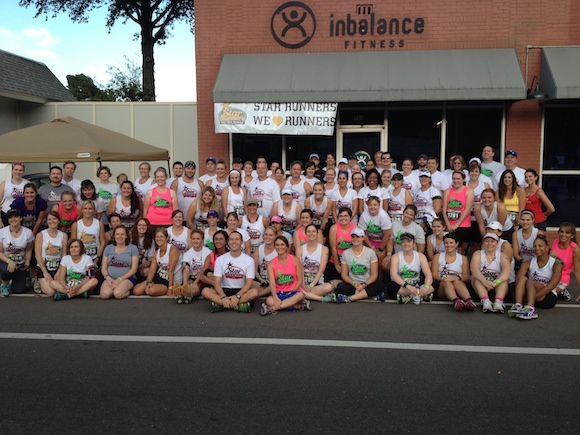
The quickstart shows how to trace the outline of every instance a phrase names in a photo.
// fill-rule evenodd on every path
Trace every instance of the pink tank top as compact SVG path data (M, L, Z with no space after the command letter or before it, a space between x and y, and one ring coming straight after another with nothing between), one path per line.
M64 210L62 202L58 204L58 211L60 218L58 229L62 231L69 235L70 235L71 229L73 223L78 221L79 219L78 205L75 203L72 208L68 213Z
M465 185L461 192L456 193L453 187L449 190L447 209L447 216L451 225L455 225L458 221L461 214L465 209L466 205L466 201L467 193L469 188ZM471 222L468 216L459 226L461 228L466 228L471 227Z
M304 229L304 227L299 227L297 231L298 235L298 238L301 246L308 242Z
M292 255L288 255L286 265L284 266L281 265L277 256L272 261L272 265L275 277L276 285L276 292L289 292L294 290L294 287L297 281L297 273L295 261L295 257Z
M566 249L562 249L558 247L559 240L556 239L553 243L551 249L550 255L555 258L561 261L563 265L561 281L568 286L570 283L570 275L574 268L574 263L573 254L574 248L578 245L574 242L570 242L572 243Z
M164 194L159 193L157 187L152 189L151 194L150 204L147 216L146 216L152 225L172 225L171 215L173 211L173 207L171 195L171 191L168 187Z
M336 240L337 252L339 257L339 261L341 260L341 256L344 251L352 247L352 232L355 227L356 229L356 224L351 222L347 231L343 231L341 225L337 223ZM331 257L331 262L334 262L332 258Z

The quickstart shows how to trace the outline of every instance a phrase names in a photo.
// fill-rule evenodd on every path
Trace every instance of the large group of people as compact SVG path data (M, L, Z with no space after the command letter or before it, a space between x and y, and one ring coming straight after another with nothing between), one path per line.
M204 176L196 177L196 162L174 162L172 179L161 166L153 172L148 162L139 165L139 177L133 182L120 173L115 183L107 166L97 168L97 182L74 179L75 162L50 168L50 182L38 188L25 179L25 164L18 162L12 164L12 177L0 184L2 222L0 232L0 268L2 296L26 291L29 278L35 291L61 300L98 294L102 299L123 299L130 295L173 296L182 304L200 296L211 302L211 312L230 310L249 313L259 297L266 297L259 310L263 316L285 310L312 310L311 301L348 303L363 299L383 301L388 297L401 304L429 302L436 298L451 301L455 311L475 311L480 300L483 312L505 313L505 299L514 301L507 314L523 319L537 318L537 308L552 308L558 299L569 299L570 274L580 279L580 249L575 242L576 228L572 223L563 222L551 246L545 236L546 218L556 210L539 184L537 171L517 167L517 151L506 150L505 165L494 160L495 150L487 145L479 156L466 160L460 155L449 156L450 169L440 172L438 158L425 155L403 159L400 172L388 152L377 152L369 162L360 162L355 155L337 160L329 153L322 168L318 154L312 153L306 166L300 161L290 162L288 178L278 162L234 160L230 172L225 161L207 157Z

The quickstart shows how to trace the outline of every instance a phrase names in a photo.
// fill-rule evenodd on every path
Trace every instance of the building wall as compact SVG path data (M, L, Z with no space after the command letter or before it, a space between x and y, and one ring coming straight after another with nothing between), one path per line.
M55 119L70 116L129 136L155 146L169 150L171 163L176 160L194 160L198 163L197 120L197 110L196 103L145 103L73 102L71 103L51 103L43 105L25 105L21 107L19 119L7 132L15 129L17 124L24 128ZM114 177L124 171L132 181L138 176L138 167L141 162L105 162L102 163L110 167ZM79 179L96 179L97 162L78 164L75 177ZM38 172L48 172L48 163L27 164L26 172L30 174ZM153 168L160 166L167 168L167 162L149 162ZM50 162L55 165L63 162ZM0 120L5 118L1 115Z
M228 134L214 134L213 105L212 93L223 55L238 53L270 53L420 50L505 48L516 48L524 78L529 87L533 76L540 74L540 48L534 48L527 51L525 46L545 46L576 45L580 40L580 3L573 0L537 0L519 1L497 0L476 0L459 2L455 0L430 1L424 0L370 2L376 15L387 18L422 17L425 22L424 31L419 34L374 37L380 39L393 40L396 47L370 50L366 41L366 48L361 48L362 42L373 38L366 36L330 37L330 19L346 19L346 14L356 19L356 6L362 2L350 1L345 2L305 0L316 16L317 26L313 39L301 49L286 49L273 39L270 29L272 14L285 0L258 0L241 5L230 1L198 0L196 4L196 46L198 119L200 156L212 155L228 160ZM519 150L519 167L539 166L540 156L542 108L537 101L523 101L512 104L507 111L506 147ZM526 78L526 57L529 69ZM398 47L401 39L403 47Z

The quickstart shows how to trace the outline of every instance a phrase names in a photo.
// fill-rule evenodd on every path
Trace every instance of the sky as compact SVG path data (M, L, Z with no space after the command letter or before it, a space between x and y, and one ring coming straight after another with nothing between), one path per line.
M94 11L90 14L88 23L73 23L66 13L46 20L44 16L34 18L36 10L33 6L27 8L18 6L18 0L0 0L0 49L46 64L66 88L66 74L84 74L93 78L97 83L104 85L109 81L108 66L123 67L125 55L137 65L141 64L140 41L133 39L133 34L139 31L139 26L131 21L124 24L118 20L110 32L106 26L106 6ZM196 101L194 36L185 22L178 22L165 45L155 45L156 100L160 102L186 102Z

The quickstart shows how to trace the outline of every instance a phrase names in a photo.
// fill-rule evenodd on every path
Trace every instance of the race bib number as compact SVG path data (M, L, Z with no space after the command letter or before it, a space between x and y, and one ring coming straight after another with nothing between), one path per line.
M391 214L390 217L392 222L401 222L402 220L402 214Z
M93 257L97 255L97 246L89 245L91 246L86 246L86 252L85 252L88 256Z
M509 211L507 213L510 220L515 223L516 222L518 217L518 213L517 212Z
M458 220L460 216L460 212L458 211L447 211L447 216L449 220Z
M234 206L234 210L238 216L243 216L244 214L244 207L242 206L236 205L238 206Z
M313 283L315 276L315 274L314 273L306 272L305 274L304 272L304 277L306 285L309 285Z
M60 259L46 259L45 264L46 268L50 271L54 271L58 269L60 265Z

